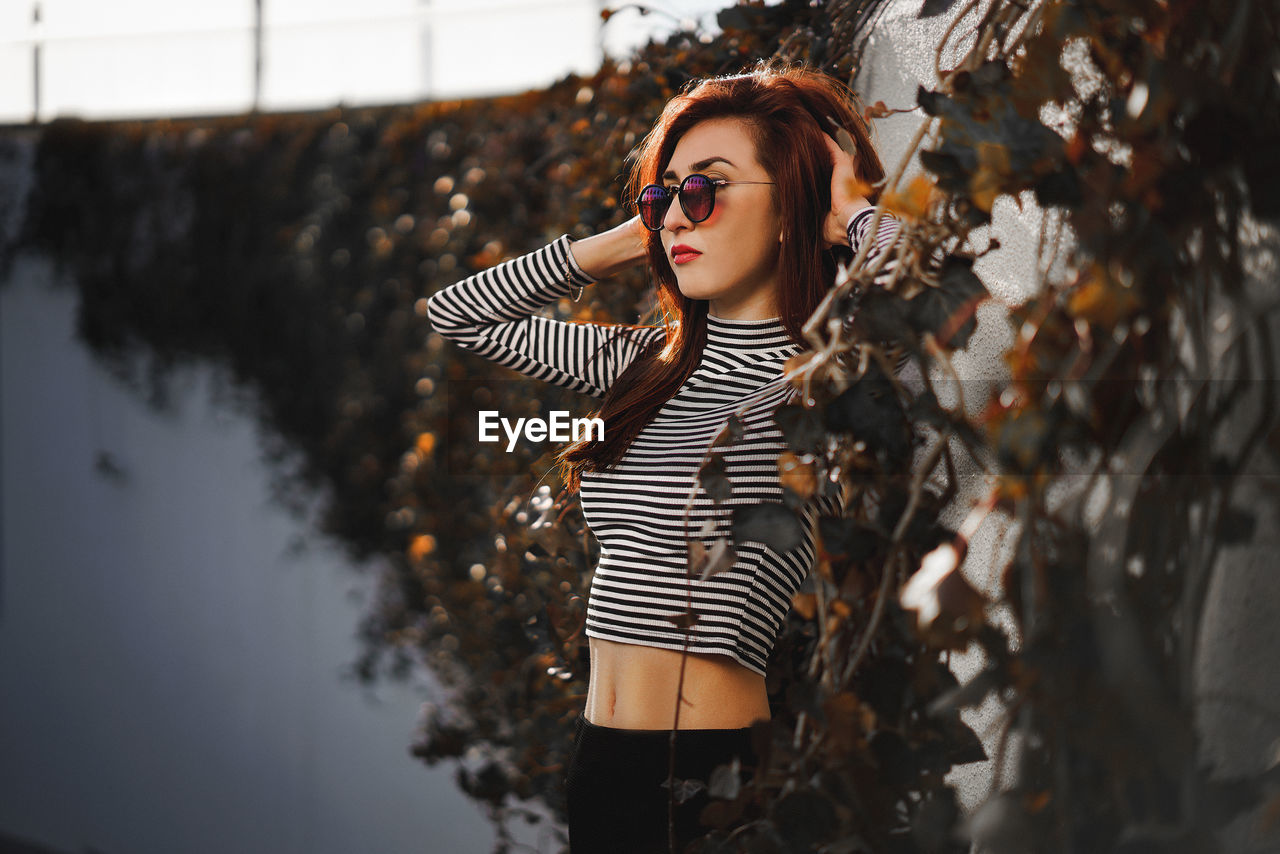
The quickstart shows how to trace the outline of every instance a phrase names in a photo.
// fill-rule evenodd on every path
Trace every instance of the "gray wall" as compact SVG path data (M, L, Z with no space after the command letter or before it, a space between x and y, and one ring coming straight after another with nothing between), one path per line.
M456 790L451 766L428 767L408 754L421 704L440 693L420 677L411 685L382 684L371 693L342 673L358 654L354 631L374 589L375 566L358 575L336 547L272 502L254 424L214 399L215 377L209 368L179 372L175 411L160 415L103 371L74 336L75 294L55 286L48 259L25 257L0 288L0 832L65 850L125 854L428 852L492 852L494 833L480 809ZM0 177L0 195L11 194L27 181L21 162Z

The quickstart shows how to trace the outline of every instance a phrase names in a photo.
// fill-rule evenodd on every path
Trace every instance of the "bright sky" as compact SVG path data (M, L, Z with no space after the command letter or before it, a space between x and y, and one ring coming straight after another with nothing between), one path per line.
M647 16L621 0L263 0L263 63L260 108L267 111L322 107L337 104L376 104L510 92L544 86L571 71L586 73L598 68L603 51L619 57L651 35L665 36L682 20L695 20L705 33L716 33L715 12L734 0L645 0ZM69 116L103 118L238 113L253 106L255 0L0 0L0 123L30 122L36 106L35 45L39 45L39 119ZM599 12L605 7L619 10L602 30ZM42 23L32 24L38 6Z

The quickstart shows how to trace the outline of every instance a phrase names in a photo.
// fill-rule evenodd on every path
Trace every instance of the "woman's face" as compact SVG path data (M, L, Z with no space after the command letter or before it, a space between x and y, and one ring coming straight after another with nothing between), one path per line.
M756 320L778 316L774 298L777 289L781 220L773 200L773 187L763 184L734 184L716 187L714 209L706 221L691 223L677 198L669 207L660 236L680 290L687 298L708 300L711 315L728 319ZM714 180L771 182L772 178L758 162L748 123L736 118L721 118L702 121L688 130L678 142L659 182L672 190L688 175L697 172Z

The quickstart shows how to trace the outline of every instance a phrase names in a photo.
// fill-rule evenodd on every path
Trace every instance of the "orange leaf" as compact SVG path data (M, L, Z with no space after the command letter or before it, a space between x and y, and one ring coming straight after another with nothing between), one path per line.
M790 451L786 451L778 456L777 465L782 486L790 490L802 498L810 498L818 485L813 463L803 463L798 456Z
M910 183L904 192L889 192L881 197L881 204L891 212L915 220L924 219L932 202L934 191L934 183L931 177L924 175L918 175Z

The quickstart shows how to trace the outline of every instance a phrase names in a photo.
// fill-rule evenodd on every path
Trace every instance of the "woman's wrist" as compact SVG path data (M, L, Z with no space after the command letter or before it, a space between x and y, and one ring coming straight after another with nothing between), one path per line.
M841 220L845 225L847 230L852 224L855 218L862 212L873 207L867 199L860 197L848 203L841 207L839 214Z
M574 241L570 245L570 251L575 263L583 273L594 280L605 278L635 265L648 257L643 231L636 228L640 221L636 218L621 225L589 237Z

